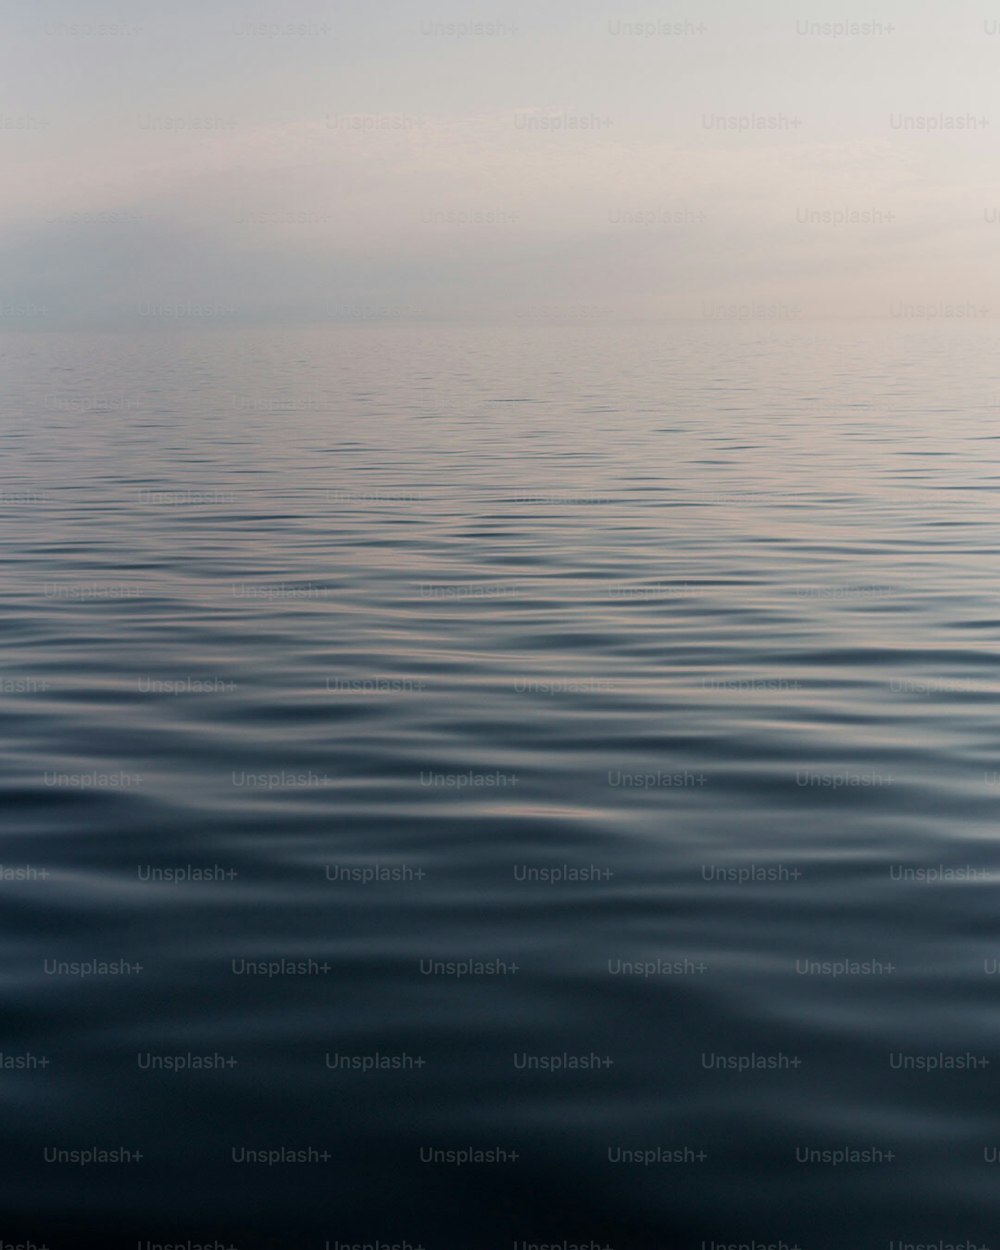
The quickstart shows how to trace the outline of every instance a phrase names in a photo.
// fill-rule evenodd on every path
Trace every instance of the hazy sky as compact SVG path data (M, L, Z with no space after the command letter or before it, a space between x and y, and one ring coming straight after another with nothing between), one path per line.
M227 319L497 319L770 316L996 316L1000 304L1000 5L892 0L845 10L776 0L664 5L557 0L461 6L415 0L286 1L4 0L2 14L0 329L34 325L207 323Z

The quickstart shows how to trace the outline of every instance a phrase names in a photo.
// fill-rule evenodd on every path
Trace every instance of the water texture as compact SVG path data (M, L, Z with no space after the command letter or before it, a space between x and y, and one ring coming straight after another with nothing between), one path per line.
M63 1247L219 1241L240 1250L373 1243L441 1250L563 1243L628 1250L711 1250L713 1242L847 1250L911 1241L990 1243L997 1217L1000 952L997 912L1000 380L991 328L897 323L323 327L125 334L8 334L0 344L6 398L0 431L3 1028L0 1091L1 1235Z

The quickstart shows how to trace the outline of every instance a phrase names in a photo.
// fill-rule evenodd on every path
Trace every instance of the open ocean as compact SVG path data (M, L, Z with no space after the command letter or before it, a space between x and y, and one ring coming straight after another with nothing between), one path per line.
M187 1243L250 1250L417 1250L717 1250L732 1243L789 1250L896 1250L907 1243L996 1245L1000 1160L1000 928L995 861L1000 799L1000 376L992 324L703 322L671 325L550 324L541 317L513 327L355 324L319 328L5 335L0 345L6 400L0 425L3 1027L0 1063L1 1240L62 1249Z

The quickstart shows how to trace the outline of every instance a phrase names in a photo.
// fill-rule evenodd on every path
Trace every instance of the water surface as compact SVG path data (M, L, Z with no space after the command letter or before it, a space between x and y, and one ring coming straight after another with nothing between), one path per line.
M994 849L1000 768L997 701L1000 389L990 328L888 324L459 327L359 325L312 329L5 336L0 499L3 527L2 792L4 1236L63 1246L220 1241L244 1249L365 1243L482 1248L541 1243L661 1250L736 1242L851 1250L898 1241L988 1242L996 1227L998 959ZM142 1152L81 1165L68 1151Z

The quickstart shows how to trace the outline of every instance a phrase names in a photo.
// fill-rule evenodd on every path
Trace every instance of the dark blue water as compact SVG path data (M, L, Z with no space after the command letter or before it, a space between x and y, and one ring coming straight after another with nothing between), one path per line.
M1000 947L995 868L1000 772L1000 381L992 329L888 325L449 328L375 326L190 334L6 336L0 496L3 532L0 1140L4 1159L1 1237L63 1248L166 1243L329 1249L356 1243L507 1250L540 1244L650 1250L743 1243L831 1250L920 1242L989 1244L997 1236Z

